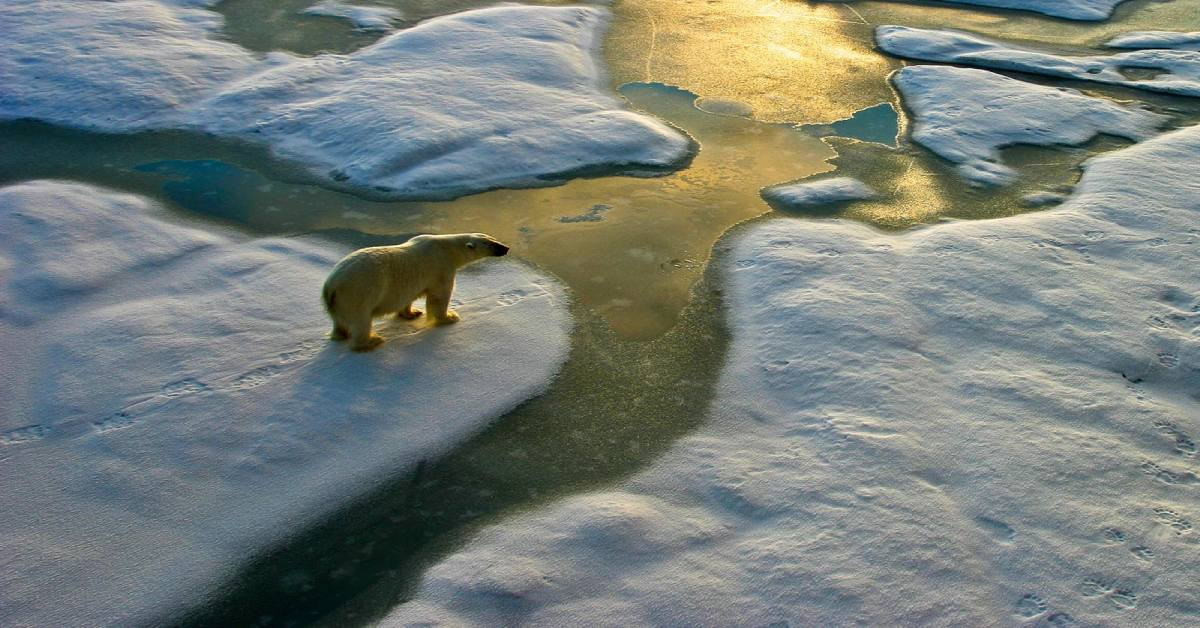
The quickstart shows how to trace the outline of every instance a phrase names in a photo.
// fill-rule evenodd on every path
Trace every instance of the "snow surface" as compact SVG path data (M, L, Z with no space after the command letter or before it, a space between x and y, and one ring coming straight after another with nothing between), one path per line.
M897 56L921 60L968 65L1074 79L1187 96L1200 96L1200 52L1188 50L1139 50L1108 55L1069 56L1040 51L999 42L960 31L923 29L890 25L877 27L875 35L876 43L883 51ZM1139 71L1151 75L1138 77Z
M812 181L803 181L766 187L761 192L762 197L773 207L785 209L801 210L818 206L855 200L869 199L875 197L876 193L872 188L858 180L850 177L835 177Z
M566 176L574 172L622 166L668 169L689 156L691 140L659 121L624 109L621 101L611 94L596 59L608 14L604 9L505 6L441 17L390 36L347 57L328 55L293 61L226 88L195 109L199 126L221 134L268 142L278 153L303 162L333 167L332 177L366 185L391 197L450 197L500 186L545 186L547 177Z
M336 0L324 0L305 9L303 13L308 15L334 17L348 20L361 30L372 31L383 31L392 30L393 22L403 17L402 12L393 8L377 6L354 5Z
M330 324L318 299L324 276L347 249L322 242L279 238L255 239L183 225L147 200L80 184L40 181L0 189L0 406L0 625L157 625L188 602L194 603L235 572L244 560L421 460L439 455L545 388L568 355L570 321L563 292L553 282L515 261L489 260L460 273L456 298L462 323L431 329L409 322L376 323L391 341L371 354L356 354L326 339Z
M1075 20L1096 21L1107 19L1116 7L1126 0L943 0L948 3L1030 11L1052 16ZM824 0L828 1L843 1L841 0ZM915 1L924 4L920 0Z
M202 8L140 0L48 2L0 3L0 40L7 52L0 56L0 119L29 118L107 132L186 128L267 144L276 154L308 164L315 175L388 198L449 198L496 187L545 186L578 174L599 171L658 172L680 166L692 155L693 141L668 125L630 110L611 90L597 58L610 13L604 8L500 6L441 17L393 34L351 54L303 58L276 52L261 58L240 47L214 39L220 16Z
M708 423L645 471L612 490L581 495L485 529L426 573L414 600L395 609L390 625L436 620L484 625L1084 625L1192 625L1196 618L1200 508L1195 439L1200 433L1200 245L1200 127L1192 127L1092 159L1074 195L1059 209L994 220L944 223L895 236L844 220L777 219L752 224L732 236L722 257L732 346Z
M210 37L221 24L220 15L200 8L151 0L92 2L74 0L0 2L0 41L5 51L0 56L0 119L33 118L64 125L106 131L125 132L182 125L185 109L220 85L246 74L260 62L247 49Z
M1148 31L1126 33L1116 37L1104 44L1109 47L1135 49L1162 48L1189 50L1200 50L1200 32Z
M1013 181L1018 174L1001 162L999 148L1018 144L1049 145L1056 144L1081 144L1104 132L1138 141L1151 136L1168 121L1167 117L1140 108L1122 106L1104 99L1090 97L1071 89L1047 87L1021 81L983 70L945 66L908 66L896 72L892 79L914 119L913 140L957 165L959 173L974 185L1004 185Z

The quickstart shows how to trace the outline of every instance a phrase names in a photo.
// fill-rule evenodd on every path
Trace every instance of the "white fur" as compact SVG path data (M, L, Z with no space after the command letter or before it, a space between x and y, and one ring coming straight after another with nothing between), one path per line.
M401 318L413 319L421 315L420 311L412 308L413 301L424 295L429 318L437 324L453 323L459 319L458 314L448 308L457 269L481 258L507 254L508 247L484 234L419 235L400 245L363 248L348 255L333 268L324 285L323 300L334 325L331 338L338 340L349 338L351 348L357 351L372 350L384 341L372 331L372 318L394 313Z

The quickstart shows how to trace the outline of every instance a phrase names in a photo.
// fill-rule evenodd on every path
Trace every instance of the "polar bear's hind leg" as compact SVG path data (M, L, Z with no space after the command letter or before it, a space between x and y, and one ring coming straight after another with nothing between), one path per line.
M350 340L350 348L355 351L369 351L374 349L384 342L383 338L373 332L371 318L367 316L357 318L347 323Z

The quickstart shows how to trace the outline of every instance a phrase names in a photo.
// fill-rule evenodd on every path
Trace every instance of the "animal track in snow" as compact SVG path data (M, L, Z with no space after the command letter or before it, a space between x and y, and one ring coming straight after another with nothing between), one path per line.
M1171 527L1177 535L1183 535L1189 533L1193 527L1192 523L1177 512L1171 509L1164 507L1155 507L1153 510L1159 523Z
M1140 560L1149 562L1153 560L1156 554L1150 548L1143 546L1138 546L1130 549L1130 551L1134 556Z
M1105 528L1102 533L1104 540L1110 543L1119 544L1124 543L1127 539L1126 534L1120 530L1113 528Z
M34 424L0 433L0 445L14 445L36 441L45 438L51 431L49 427L38 424Z
M1168 352L1159 352L1157 355L1159 361L1161 365L1169 369L1174 368L1179 365L1179 360L1177 356Z
M1034 593L1028 593L1019 600L1016 605L1017 613L1023 617L1028 618L1033 618L1045 612L1048 607L1046 601L1041 597Z
M1134 592L1126 589L1116 589L1112 584L1096 579L1089 578L1083 581L1079 587L1079 592L1086 598L1102 598L1106 599L1115 606L1123 610L1130 609L1136 606L1138 597Z
M125 411L121 411L95 422L94 421L93 426L97 432L104 433L129 427L133 425L137 422L135 418Z
M1170 471L1149 460L1145 460L1141 465L1143 472L1151 476L1168 485L1173 485L1183 483L1194 483L1200 481L1195 474L1189 471L1179 472Z
M1108 596L1108 600L1119 609L1126 610L1136 607L1138 599L1137 595L1131 591L1122 589L1113 592Z
M271 379L283 371L282 365L276 364L268 364L248 371L234 378L229 387L235 390L246 390L260 386L266 383Z
M1177 453L1186 457L1191 457L1195 455L1197 451L1196 443L1186 434L1180 430L1176 424L1166 421L1155 421L1154 426L1160 431L1175 439L1175 449Z
M533 291L526 289L513 289L500 294L497 298L497 302L499 305L507 307L517 303L533 294Z
M1065 612L1053 612L1045 618L1045 623L1056 628L1067 628L1076 624L1074 618L1069 614Z
M208 385L191 378L186 378L165 385L159 395L164 398L169 399L195 394L209 390Z
M1112 586L1100 580L1090 578L1083 581L1079 587L1079 592L1085 597L1089 598L1105 596L1113 591Z

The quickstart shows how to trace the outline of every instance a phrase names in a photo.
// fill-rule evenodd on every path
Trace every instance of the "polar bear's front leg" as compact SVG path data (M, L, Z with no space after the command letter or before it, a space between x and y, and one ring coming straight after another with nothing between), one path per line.
M402 319L409 320L413 320L421 316L422 311L412 307L411 303L397 312L396 313L396 317Z
M451 295L454 287L454 281L452 276L450 279L430 287L426 292L426 304L429 316L436 324L447 324L457 322L460 318L456 311L448 309Z

